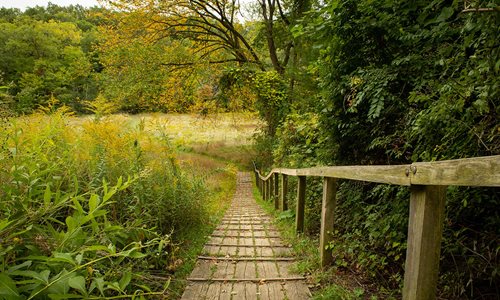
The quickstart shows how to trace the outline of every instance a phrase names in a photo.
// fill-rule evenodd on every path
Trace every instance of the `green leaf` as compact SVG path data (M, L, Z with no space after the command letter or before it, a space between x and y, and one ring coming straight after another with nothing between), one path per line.
M74 207L78 212L83 214L84 212L83 208L80 203L78 198L80 197L76 197L72 199L72 201L74 205Z
M14 266L13 266L8 269L8 273L11 273L20 269L22 269L22 268L31 266L32 262L31 260L28 260L26 261L21 264Z
M75 276L75 274L70 274L67 270L63 270L58 274L52 277L47 290L48 294L49 294L59 295L68 294L70 288L68 282L71 278Z
M98 196L99 195L94 194L90 197L89 202L89 213L91 213L96 209L99 204L100 200Z
M12 275L16 275L31 278L45 284L48 284L49 280L50 270L46 270L39 272L28 270L17 270L19 271L15 271L11 272Z
M454 9L451 7L445 7L441 12L441 13L437 18L435 22L442 22L450 18L454 13Z
M9 221L6 219L4 219L0 221L0 231L1 231L11 224L14 221Z
M51 202L52 194L50 189L50 185L48 183L47 185L44 194L43 198L44 202L44 207L47 208L48 208Z
M84 248L84 251L105 251L109 253L110 253L114 252L108 247L100 245L95 245Z
M101 277L97 278L94 278L93 283L94 284L95 284L100 293L104 296L104 279Z
M126 257L135 258L137 259L138 258L143 258L147 256L147 255L138 251L134 249L135 250L128 252L130 253L124 253L125 258Z
M67 231L70 232L75 230L77 226L77 222L74 220L76 219L71 216L68 216L66 219Z
M132 278L132 273L130 272L125 272L119 282L119 283L121 290L125 290L126 288L129 284Z
M70 263L70 264L74 265L78 264L76 262L71 255L72 254L66 253L64 253L54 252L53 256L54 257L49 260L52 261L58 261Z
M85 278L82 276L77 276L70 279L69 279L68 283L70 287L75 289L82 293L83 295L87 295L87 292L85 284Z
M0 273L0 296L5 299L22 299L19 293L15 283L9 276L3 273Z

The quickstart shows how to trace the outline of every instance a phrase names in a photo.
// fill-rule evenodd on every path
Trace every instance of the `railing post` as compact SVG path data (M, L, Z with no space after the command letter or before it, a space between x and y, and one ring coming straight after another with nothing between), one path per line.
M269 190L271 193L269 194L272 196L268 198L271 200L275 199L274 198L274 177L272 173L270 177L269 175Z
M263 191L262 196L263 200L266 200L267 194L267 183L263 178L262 181L262 185Z
M264 189L262 179L260 179L260 175L258 178L257 176L257 180L259 184L258 183L260 195L263 197L264 197Z
M269 199L269 193L270 195L269 186L269 179L270 178L266 179L266 201L270 200Z
M274 206L277 211L279 208L279 173L274 173Z
M405 266L403 294L403 300L422 300L435 299L437 284L439 267L440 247L442 235L445 203L446 186L411 186L410 209L407 252Z
M332 235L334 224L334 213L336 205L336 191L337 179L333 178L323 177L323 192L322 201L321 220L320 243L320 252L321 266L324 267L332 263L333 258L330 252L325 249L328 244L332 241Z
M284 211L288 210L287 196L288 184L288 177L286 174L282 174L282 180L280 200L281 204L282 211Z
M304 176L299 176L298 179L297 197L296 210L296 232L301 234L304 230L304 217L305 203L306 181L306 177Z

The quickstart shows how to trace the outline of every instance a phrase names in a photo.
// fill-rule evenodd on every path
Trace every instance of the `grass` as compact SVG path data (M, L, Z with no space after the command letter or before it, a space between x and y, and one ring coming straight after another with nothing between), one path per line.
M208 146L220 143L229 146L251 145L253 143L252 138L257 129L262 125L254 113L222 113L205 116L193 114L166 114L156 113L154 114L140 114L134 115L118 114L104 117L109 121L117 123L130 128L141 128L147 132L157 132L160 127L162 132L166 133L173 144L179 147ZM86 116L82 117L76 117L71 120L72 124L78 126L90 119L95 118L92 116Z

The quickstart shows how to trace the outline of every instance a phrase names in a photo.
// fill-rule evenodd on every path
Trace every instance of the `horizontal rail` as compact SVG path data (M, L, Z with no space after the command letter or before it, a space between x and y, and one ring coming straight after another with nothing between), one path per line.
M419 162L411 164L401 165L348 166L330 166L294 169L284 168L276 168L271 170L267 176L264 176L256 169L257 176L262 180L266 181L274 174L281 174L293 176L302 176L323 177L354 180L407 186L414 185L439 185L500 187L500 155L492 156L460 159L431 162Z

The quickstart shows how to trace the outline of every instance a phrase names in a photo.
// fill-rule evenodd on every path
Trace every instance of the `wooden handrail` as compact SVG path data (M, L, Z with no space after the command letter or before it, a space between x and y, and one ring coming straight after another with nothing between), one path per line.
M296 215L296 232L303 232L304 226L304 212L306 181L306 177L323 177L323 193L321 219L320 244L321 265L325 266L331 262L331 256L325 248L332 240L332 236L336 198L337 179L344 179L405 186L410 186L410 205L407 248L403 292L403 300L420 300L435 299L439 267L440 247L444 217L446 186L469 186L500 187L500 155L492 156L430 162L421 162L404 165L366 166L330 166L295 169L279 168L272 169L267 176L263 176L254 164L254 169L257 186L265 200L274 199L275 208L288 209L286 196L288 187L288 176L298 176ZM278 182L281 173L281 186Z
M438 185L500 187L500 155L492 156L460 159L431 162L419 162L411 164L401 165L359 166L332 166L292 169L286 168L275 168L271 170L267 176L263 176L259 170L255 169L260 179L266 181L275 173L293 176L303 176L324 177L355 180L379 183L393 184L405 186L416 185Z

